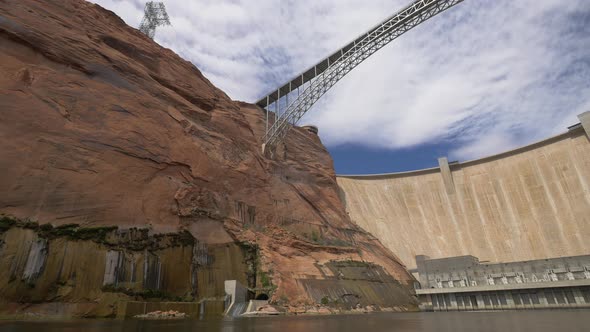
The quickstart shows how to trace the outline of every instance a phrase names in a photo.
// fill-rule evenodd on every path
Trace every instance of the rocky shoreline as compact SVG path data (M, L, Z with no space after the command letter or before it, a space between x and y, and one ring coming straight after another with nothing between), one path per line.
M157 311L151 312L144 314L139 315L135 315L134 318L143 319L165 320L174 319L184 319L189 317L186 313L170 310L171 311Z

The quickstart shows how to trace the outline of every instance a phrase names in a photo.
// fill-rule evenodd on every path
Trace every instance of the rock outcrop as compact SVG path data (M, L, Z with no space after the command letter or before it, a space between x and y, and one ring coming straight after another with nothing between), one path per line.
M78 0L43 1L23 0L0 0L0 211L7 216L0 251L0 275L0 291L5 307L14 308L14 303L47 302L87 303L83 315L114 316L114 302L145 297L145 289L154 289L190 301L223 295L223 278L239 279L254 291L270 293L272 302L293 306L310 305L325 297L338 303L336 288L350 287L353 297L384 288L391 294L377 303L360 301L363 305L415 308L409 287L413 280L398 259L369 234L351 223L340 198L331 159L315 133L294 127L272 160L261 153L265 111L253 105L234 101L210 83L195 66L157 44L100 6ZM338 272L336 261L366 262L370 276L350 270ZM377 271L385 276L371 276Z

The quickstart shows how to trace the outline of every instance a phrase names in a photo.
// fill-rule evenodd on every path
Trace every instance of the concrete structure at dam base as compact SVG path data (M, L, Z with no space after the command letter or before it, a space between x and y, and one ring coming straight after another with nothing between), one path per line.
M590 255L507 263L480 263L477 257L468 256L434 259L422 255L416 257L417 268L414 272L418 273L420 282L416 290L420 303L420 309L426 311L461 311L494 310L540 309L590 308Z

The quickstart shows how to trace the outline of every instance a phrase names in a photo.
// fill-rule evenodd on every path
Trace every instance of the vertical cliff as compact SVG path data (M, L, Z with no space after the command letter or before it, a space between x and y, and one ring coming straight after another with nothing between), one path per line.
M292 307L324 302L348 306L378 304L383 307L413 308L416 304L407 287L413 280L401 263L379 241L352 223L340 199L331 158L315 134L295 127L273 160L260 153L264 111L253 105L235 102L209 82L197 68L130 27L110 11L80 0L50 1L0 0L0 170L0 213L4 215L0 263L3 307L18 310L18 303L75 303L69 314L106 316L116 314L116 302L154 298L190 301L223 296L223 280L237 278L256 292L270 294L274 302ZM363 301L343 300L342 289ZM389 295L378 299L373 295L384 287ZM387 275L379 278L370 277L374 272ZM344 273L342 264L354 266Z

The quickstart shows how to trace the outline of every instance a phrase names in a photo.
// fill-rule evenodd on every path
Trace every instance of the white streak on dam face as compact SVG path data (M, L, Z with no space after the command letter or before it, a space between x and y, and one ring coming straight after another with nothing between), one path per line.
M338 180L350 216L354 222L377 237L410 268L416 267L415 255L426 255L437 258L465 255L473 255L488 261L517 261L589 254L590 248L590 142L583 128L579 126L563 134L523 148L479 160L450 165L451 179L443 177L440 168L404 173L369 176L339 176Z

